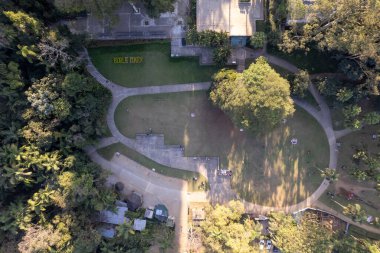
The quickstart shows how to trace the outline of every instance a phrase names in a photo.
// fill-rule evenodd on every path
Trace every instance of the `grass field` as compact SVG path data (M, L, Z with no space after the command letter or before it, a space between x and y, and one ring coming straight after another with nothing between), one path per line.
M367 215L371 215L375 217L380 217L380 193L373 190L375 186L375 182L371 181L367 181L359 182L351 176L351 170L356 167L360 167L365 168L366 164L358 164L352 159L352 155L356 152L356 149L363 148L373 155L380 153L379 139L372 140L372 133L380 134L378 126L370 126L358 131L356 131L338 140L340 143L337 170L339 174L339 180L334 184L330 185L327 191L339 193L343 187L347 191L353 191L363 201L355 200L347 200L345 196L336 196L332 198L326 194L322 195L319 200L328 206L341 213L343 212L343 206L347 206L349 204L360 204Z
M349 200L344 196L337 195L332 198L326 194L322 194L318 201L320 201L325 204L337 211L343 213L343 207L348 205L349 204L360 204L365 211L367 215L371 215L377 217L380 215L380 213L378 209L366 204L361 201L355 200ZM330 185L327 191L334 192L335 192L335 188L334 185Z
M364 168L367 166L363 163L358 163L353 160L352 156L358 149L365 150L375 158L380 152L380 138L372 139L373 134L379 135L380 131L379 126L367 126L362 129L349 134L337 140L341 143L339 150L338 165L339 173L343 176L345 180L349 180L354 183L355 181L349 175L351 169L357 167ZM367 185L369 183L364 183Z
M109 146L99 149L98 153L108 160L111 160L113 156L116 152L119 152L127 157L149 169L154 168L156 172L157 172L166 176L182 179L188 181L188 191L202 191L205 189L200 184L204 183L207 190L208 186L207 179L199 173L172 168L163 165L158 163L131 149L120 143L116 143ZM198 178L197 182L193 180L194 177Z
M88 50L91 58L97 69L108 79L118 84L128 87L134 87L185 83L210 81L212 76L218 69L213 66L199 66L199 61L198 57L194 57L170 58L170 43L166 42L154 42L156 43L137 44L124 46L104 47L89 48ZM130 63L113 63L113 57L143 57L143 62L134 64Z
M317 168L323 168L328 165L329 157L328 143L323 131L315 120L299 107L293 117L272 132L262 136L253 136L247 133L239 131L225 115L218 109L212 106L207 97L206 92L201 92L190 92L141 96L131 97L121 102L116 110L115 121L120 131L126 136L134 138L136 133L146 133L150 127L156 133L164 133L166 144L179 144L184 146L186 155L191 156L220 156L221 168L228 168L233 170L232 185L245 199L262 204L278 206L296 203L306 198L318 187L321 182L320 172ZM289 143L292 138L298 138L298 144L293 146ZM195 117L191 117L191 113L195 113Z

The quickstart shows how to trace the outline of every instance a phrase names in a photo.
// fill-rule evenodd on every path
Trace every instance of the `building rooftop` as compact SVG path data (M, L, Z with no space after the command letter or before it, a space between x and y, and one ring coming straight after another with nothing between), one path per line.
M139 231L143 231L146 227L146 220L139 219L135 219L133 225L133 230Z
M128 208L126 207L116 207L116 213L108 210L104 210L100 212L100 221L105 223L114 224L116 225L123 224L127 218L126 219L125 214L128 210Z
M223 31L228 32L230 36L251 36L256 30L255 21L263 19L263 4L262 0L252 0L248 2L243 2L240 0L197 0L197 31L212 30L219 32Z
M152 219L154 214L154 208L152 207L150 207L145 210L144 218Z
M162 222L166 222L168 218L169 215L168 210L163 204L159 204L155 206L154 213L154 217L160 221Z
M99 228L99 231L102 236L106 238L113 238L116 234L116 232L114 228L110 228L103 227Z
M130 211L135 211L142 206L142 195L139 194L135 192L132 192L127 198L128 208L129 206Z

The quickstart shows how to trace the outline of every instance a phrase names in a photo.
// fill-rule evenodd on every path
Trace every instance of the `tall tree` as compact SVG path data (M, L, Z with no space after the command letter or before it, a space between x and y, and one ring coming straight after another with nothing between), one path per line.
M121 4L124 0L78 0L80 1L74 0L54 0L55 6L61 11L67 13L78 13L84 11L91 13L99 18L103 18L111 20L115 20L116 16L114 12Z
M215 207L209 207L206 212L207 214L207 219L201 223L202 239L204 246L211 252L229 252L233 253L256 252L256 248L250 244L251 242L260 235L261 228L261 224L255 224L255 222L247 217L244 217L244 207L241 202L233 201L226 206L220 205L217 204Z
M281 252L287 253L300 252L306 253L323 252L330 252L332 247L332 233L320 224L317 217L311 214L305 213L303 217L298 222L290 215L286 215L282 213L272 213L270 216L270 227L272 234L272 238L276 246L280 248Z
M155 18L159 16L161 13L168 12L173 12L174 10L174 6L175 0L142 0L142 1L150 16ZM137 2L136 0L133 1Z
M294 25L292 29L284 32L283 37L283 41L280 47L287 52L291 52L296 49L307 49L313 44L317 44L321 50L337 50L346 55L348 59L356 61L366 73L368 78L368 88L377 93L379 84L379 78L376 66L380 64L379 40L380 26L378 15L380 12L380 4L379 0L339 0L335 1L323 0L318 0L313 3L312 10L313 14L307 24L301 25Z
M290 87L288 81L275 72L263 57L259 57L247 70L240 74L230 70L222 70L215 75L213 81L213 86L210 93L210 98L213 103L227 113L237 125L252 130L268 130L272 129L283 119L293 114L294 110L293 100L290 97Z

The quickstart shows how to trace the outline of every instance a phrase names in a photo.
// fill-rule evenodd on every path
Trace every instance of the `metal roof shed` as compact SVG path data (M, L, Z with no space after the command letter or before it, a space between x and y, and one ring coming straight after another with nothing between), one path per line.
M146 227L146 220L139 219L135 219L134 222L133 226L133 230L138 231L143 231Z
M126 220L129 220L125 217L125 213L129 210L128 209L127 207L116 207L116 213L112 211L106 210L101 211L100 214L100 221L106 223L117 225L123 224Z
M168 218L169 212L168 214L168 209L163 204L159 204L155 206L154 213L154 217L158 220L165 223Z

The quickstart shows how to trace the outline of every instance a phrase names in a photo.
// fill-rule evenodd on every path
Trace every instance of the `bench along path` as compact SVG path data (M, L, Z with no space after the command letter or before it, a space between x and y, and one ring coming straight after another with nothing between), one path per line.
M164 140L162 135L141 135L134 139L126 137L120 133L116 126L114 117L116 108L121 101L130 96L165 93L170 93L190 91L205 90L210 88L211 83L207 82L183 84L176 84L161 86L154 86L134 88L129 88L118 85L107 79L99 73L92 63L85 50L85 56L87 60L87 70L97 81L112 92L112 101L107 114L107 124L113 136L113 141L117 141L139 152L153 160L159 163L170 167L197 172L205 176L208 180L210 184L210 191L206 193L188 193L189 200L200 202L225 203L237 197L236 193L231 188L228 180L217 176L217 170L219 165L219 161L217 157L185 157L183 150L180 146L170 146L164 145ZM341 137L351 132L350 130L345 130L337 132L333 130L330 111L327 105L319 93L311 83L308 88L319 106L320 110L302 100L294 99L295 103L309 113L317 120L324 130L328 139L330 154L329 167L335 169L337 164L336 139ZM253 212L264 213L270 211L280 211L293 212L313 205L329 186L329 182L325 179L316 191L303 201L298 204L280 207L274 207L258 205L247 201L243 201L247 212ZM300 70L285 60L263 53L269 62L280 66L294 73Z

